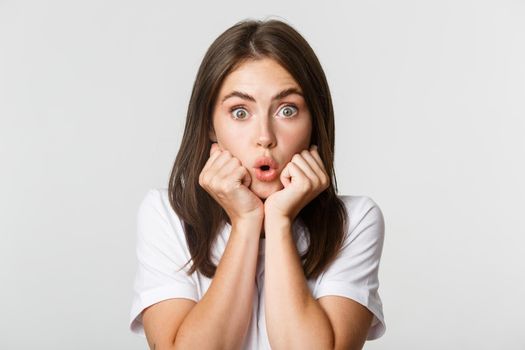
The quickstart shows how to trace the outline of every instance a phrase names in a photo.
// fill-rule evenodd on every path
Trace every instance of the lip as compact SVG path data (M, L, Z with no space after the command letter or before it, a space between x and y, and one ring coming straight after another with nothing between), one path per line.
M255 168L255 172L256 178L260 181L265 182L269 182L273 181L277 178L278 174L277 170L276 169L272 169L264 171L259 168Z
M257 158L255 162L253 167L255 168L259 168L265 165L269 166L271 170L272 169L276 169L278 168L278 164L277 163L273 158L265 156L264 156Z
M264 182L269 182L275 180L279 175L277 170L278 168L278 164L273 158L264 156L256 159L254 165L255 175L258 180ZM260 168L263 166L268 166L271 169L264 171Z

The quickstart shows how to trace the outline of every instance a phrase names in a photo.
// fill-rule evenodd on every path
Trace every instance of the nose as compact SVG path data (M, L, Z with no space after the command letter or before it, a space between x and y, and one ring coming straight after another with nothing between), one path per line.
M257 140L257 145L261 146L264 148L271 148L275 147L276 143L276 138L274 130L272 124L272 118L271 117L267 118L261 118L259 125Z

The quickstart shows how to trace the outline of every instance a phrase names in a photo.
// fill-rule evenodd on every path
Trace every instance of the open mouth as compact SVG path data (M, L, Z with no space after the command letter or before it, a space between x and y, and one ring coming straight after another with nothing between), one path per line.
M278 176L279 175L277 171L277 169L272 168L268 165L264 165L257 168L255 168L255 173L256 177L259 181L266 182L274 181Z
M279 176L278 169L278 164L273 158L269 157L259 157L256 161L254 165L255 175L258 180L263 182L267 182L274 181Z

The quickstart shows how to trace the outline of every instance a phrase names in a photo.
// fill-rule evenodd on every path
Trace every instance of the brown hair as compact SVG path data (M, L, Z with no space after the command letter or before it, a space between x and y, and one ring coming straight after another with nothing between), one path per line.
M228 74L246 59L270 58L275 60L289 72L303 90L304 98L312 117L312 129L311 144L316 144L331 182L330 186L302 209L298 216L306 226L308 249L301 257L306 279L317 277L335 258L343 243L347 215L344 203L337 197L337 183L333 166L335 133L333 108L329 89L324 72L313 50L304 38L289 25L279 20L245 20L237 23L220 35L211 45L205 55L198 71L191 95L183 137L171 174L168 188L170 204L181 220L191 255L193 263L188 275L198 270L209 279L213 277L217 267L211 260L211 249L222 227L229 219L223 208L199 185L199 175L208 158L211 145L208 132L212 126L213 107L223 81Z

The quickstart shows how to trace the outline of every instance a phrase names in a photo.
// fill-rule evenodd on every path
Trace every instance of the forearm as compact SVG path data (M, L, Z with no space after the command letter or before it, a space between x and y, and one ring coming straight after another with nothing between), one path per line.
M175 349L237 349L241 347L249 326L252 312L253 296L255 285L255 278L259 239L260 225L248 224L240 224L233 227L227 245L217 268L216 273L207 291L203 297L194 307L185 319L178 332L175 344Z
M334 338L329 319L320 305L312 296L307 284L303 271L300 259L292 234L292 226L290 222L277 221L273 222L268 221L265 225L266 236L265 281L265 310L267 330L272 349L332 349Z

